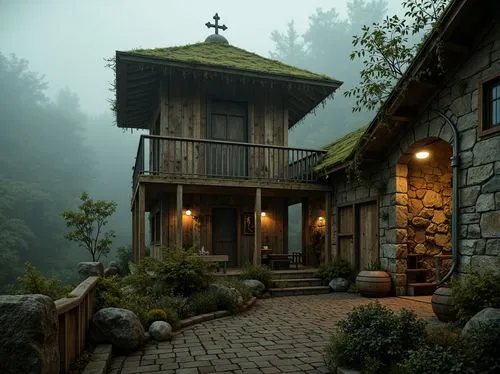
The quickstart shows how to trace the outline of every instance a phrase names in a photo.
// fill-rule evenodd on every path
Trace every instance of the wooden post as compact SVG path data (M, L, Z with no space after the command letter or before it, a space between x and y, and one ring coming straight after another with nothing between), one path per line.
M331 258L331 249L332 245L331 238L332 233L331 232L332 203L332 199L331 192L325 192L325 249L324 262L329 262Z
M183 244L182 218L183 196L183 186L179 184L178 186L177 184L177 191L176 214L176 239L175 243L177 248L182 248Z
M253 261L255 265L260 265L261 263L260 248L261 250L261 189L257 187L256 192L255 199L254 220L255 224L254 237L254 261Z
M301 233L302 245L302 249L303 259L304 265L311 265L311 257L310 253L311 249L309 247L310 230L309 219L309 206L307 198L303 198L302 201Z
M138 189L138 242L139 240L138 247L138 264L145 256L145 188L144 184L140 183Z
M132 250L133 262L137 264L137 232L136 211L136 207L135 196L134 199L132 203Z

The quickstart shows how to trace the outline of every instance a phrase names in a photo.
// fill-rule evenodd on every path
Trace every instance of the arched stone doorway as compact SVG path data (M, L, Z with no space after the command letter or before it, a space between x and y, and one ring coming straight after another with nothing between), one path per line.
M431 137L419 141L410 146L407 151L401 157L396 167L396 226L397 254L398 262L397 271L400 277L406 278L406 294L413 295L431 294L433 290L432 282L442 278L451 265L451 234L452 188L453 179L450 159L452 155L452 146L448 143L439 138Z

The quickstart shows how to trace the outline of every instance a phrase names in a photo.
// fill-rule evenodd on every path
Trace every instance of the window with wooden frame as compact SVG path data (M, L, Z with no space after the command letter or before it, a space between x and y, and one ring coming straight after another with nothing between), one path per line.
M479 136L486 136L500 131L500 75L481 82L479 89Z

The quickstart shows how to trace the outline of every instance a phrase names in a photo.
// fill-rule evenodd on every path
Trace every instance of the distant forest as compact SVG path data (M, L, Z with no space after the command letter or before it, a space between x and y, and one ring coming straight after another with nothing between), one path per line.
M77 207L80 193L87 190L94 199L115 200L119 209L110 221L109 227L118 233L113 247L131 245L131 219L130 206L132 169L140 133L124 132L113 125L114 121L110 111L96 117L87 115L80 109L76 88L63 89L53 100L46 95L47 83L43 76L31 71L26 60L13 56L6 56L0 52L0 125L2 133L0 140L0 288L14 281L22 270L25 261L31 261L43 274L56 276L65 281L75 281L77 261L88 260L88 253L63 239L65 229L61 215L62 211ZM326 10L318 9L310 16L309 27L303 34L299 34L291 20L286 30L274 31L271 36L275 46L269 56L285 63L327 74L344 82L343 86L324 108L317 108L315 115L310 115L293 129L289 138L290 146L318 148L346 133L366 124L373 114L368 112L352 113L353 100L344 97L342 92L358 84L360 65L349 58L352 48L352 37L360 31L362 26L381 20L386 12L387 3L383 0L349 0L347 18L341 18L335 9ZM300 249L300 210L293 206L290 210L290 249ZM112 260L116 254L115 250L104 262Z

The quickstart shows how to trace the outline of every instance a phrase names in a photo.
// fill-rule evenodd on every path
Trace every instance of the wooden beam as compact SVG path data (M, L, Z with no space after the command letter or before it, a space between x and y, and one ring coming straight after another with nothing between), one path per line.
M149 86L159 82L159 80L157 77L141 80L133 83L128 83L128 88L131 89L139 87Z
M136 205L135 198L132 204L132 255L132 259L134 263L137 263L137 225L136 216L137 218L136 209Z
M182 248L183 246L183 235L182 220L183 198L183 185L179 184L177 186L177 190L176 213L176 247L178 248Z
M406 116L392 115L388 115L387 118L393 121L398 122L403 122L408 123L406 122L411 122L412 119L411 118Z
M255 225L254 234L254 264L259 265L261 262L260 256L261 242L261 213L262 209L261 194L261 188L256 188L255 198L254 221L254 227Z
M331 259L331 249L332 245L331 236L332 232L331 231L332 207L332 192L325 192L325 252L324 261L328 263Z
M446 41L441 44L444 49L448 51L460 54L465 54L470 52L470 48L468 46L457 43Z
M145 188L144 184L139 184L138 189L138 242L138 256L139 254L138 263L145 257Z

